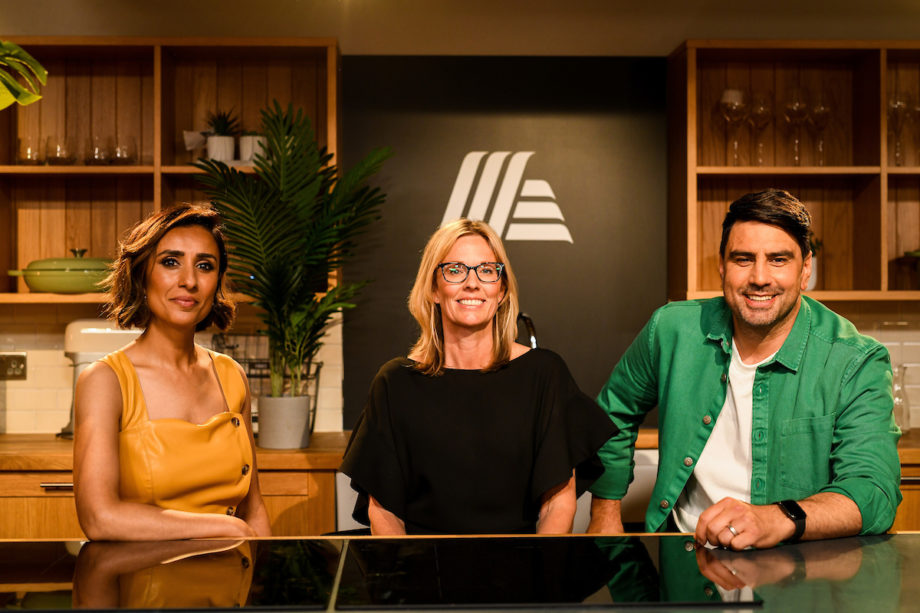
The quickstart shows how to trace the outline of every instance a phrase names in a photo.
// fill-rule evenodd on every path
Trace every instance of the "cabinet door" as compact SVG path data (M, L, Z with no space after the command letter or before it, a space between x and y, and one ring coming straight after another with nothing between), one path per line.
M902 474L901 491L903 499L898 508L897 514L892 531L920 530L920 466L910 465L902 465Z
M288 471L260 470L259 475L261 491L270 519L273 536L315 536L335 531L335 471Z
M0 472L0 538L85 538L77 519L72 488L50 487L46 484L72 483L72 475L68 472Z

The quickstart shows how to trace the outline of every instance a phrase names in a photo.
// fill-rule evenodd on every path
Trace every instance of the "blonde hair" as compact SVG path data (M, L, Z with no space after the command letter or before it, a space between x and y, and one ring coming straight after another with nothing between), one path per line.
M504 265L501 281L504 292L493 319L492 332L492 361L483 371L495 370L510 360L512 346L517 336L518 296L517 282L501 240L492 228L484 222L465 219L458 219L442 226L430 238L424 249L416 278L408 299L409 310L420 326L420 335L410 352L415 362L414 368L427 375L440 375L444 369L444 341L440 306L434 300L434 293L437 283L438 266L460 237L473 235L482 237L488 244L498 261Z

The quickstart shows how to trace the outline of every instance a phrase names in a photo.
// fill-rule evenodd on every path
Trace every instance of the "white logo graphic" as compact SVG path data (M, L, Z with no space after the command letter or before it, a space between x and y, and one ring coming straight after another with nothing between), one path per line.
M489 152L475 151L465 155L441 224L462 217L474 220L485 220L491 204L491 212L487 221L496 232L506 240L529 241L562 241L573 243L562 214L550 185L544 180L523 180L523 174L527 161L535 152ZM478 180L475 191L469 199L478 174Z

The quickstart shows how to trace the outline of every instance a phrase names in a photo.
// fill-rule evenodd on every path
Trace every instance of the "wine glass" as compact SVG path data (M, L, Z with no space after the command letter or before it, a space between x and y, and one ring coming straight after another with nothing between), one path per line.
M728 127L732 150L732 165L736 166L739 165L739 156L738 127L745 119L747 115L747 106L746 95L743 90L730 88L723 91L719 103L719 110Z
M773 118L772 99L772 94L769 92L755 92L752 97L749 119L754 131L756 146L756 165L761 166L765 164L764 153L764 143L762 139L763 130L770 124Z
M789 91L784 104L783 112L785 121L789 124L793 132L793 165L798 166L801 164L801 154L800 150L801 134L800 132L802 124L808 119L808 109L805 99L804 92L799 88L794 88Z
M818 166L824 166L825 162L825 147L824 132L831 120L832 110L826 97L822 91L818 96L810 110L808 119L811 126L816 134L816 157Z
M908 119L911 99L909 93L897 91L893 94L888 103L888 124L889 130L894 137L894 162L895 166L899 166L903 165L903 158L901 142L901 134L904 126Z

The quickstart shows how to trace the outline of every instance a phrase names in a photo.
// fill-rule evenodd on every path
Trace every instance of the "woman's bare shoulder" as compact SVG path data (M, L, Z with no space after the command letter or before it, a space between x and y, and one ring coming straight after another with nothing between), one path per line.
M531 347L515 342L511 348L511 354L510 359L513 360L523 355L531 350Z
M118 378L115 372L111 366L105 362L101 361L96 361L84 369L78 377L77 385L80 387L108 387L119 388Z

